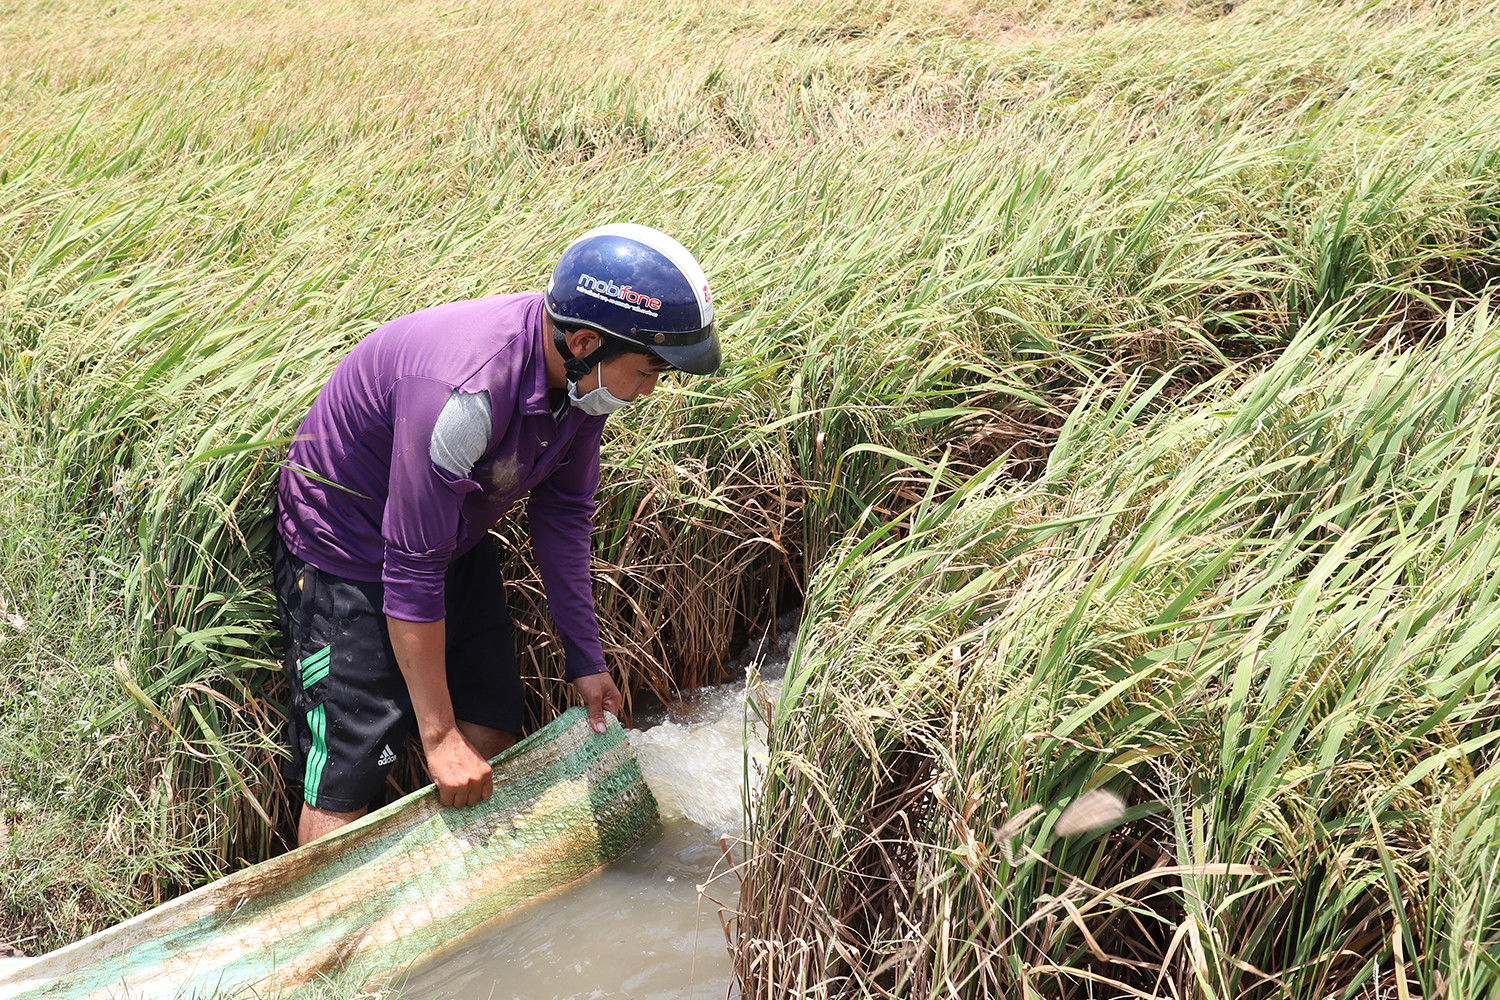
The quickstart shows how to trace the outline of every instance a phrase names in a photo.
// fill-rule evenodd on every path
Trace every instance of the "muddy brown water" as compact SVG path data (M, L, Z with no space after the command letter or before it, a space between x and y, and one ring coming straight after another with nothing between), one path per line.
M409 974L399 992L412 1000L708 1000L736 996L720 910L736 904L739 884L721 846L741 834L747 762L764 756L764 744L753 713L747 712L744 682L689 694L682 703L643 715L629 735L645 776L661 806L663 826L617 862L564 891L531 901L477 937L425 962ZM756 700L773 699L790 636L784 636L757 665L762 682L750 689Z

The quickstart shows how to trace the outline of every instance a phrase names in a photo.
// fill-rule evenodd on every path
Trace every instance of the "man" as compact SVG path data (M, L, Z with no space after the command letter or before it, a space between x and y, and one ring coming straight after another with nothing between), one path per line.
M415 720L443 805L471 806L492 794L489 758L514 743L522 725L523 700L501 578L486 532L522 494L528 494L528 525L548 601L565 649L564 677L573 683L597 732L622 701L603 657L592 595L590 552L601 433L608 413L653 390L664 369L711 374L721 362L708 283L695 259L674 239L644 226L617 223L587 232L564 251L543 294L503 295L434 307L391 321L363 339L337 367L296 434L279 483L274 558L290 688L288 780L304 785L298 844L307 843L365 814Z

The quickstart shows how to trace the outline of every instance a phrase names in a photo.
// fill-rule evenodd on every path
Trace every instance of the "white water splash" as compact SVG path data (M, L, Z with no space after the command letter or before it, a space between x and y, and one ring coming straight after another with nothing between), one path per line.
M757 642L733 666L749 670L750 682L743 681L686 693L679 702L639 716L640 728L627 733L645 778L659 804L664 821L682 817L718 836L742 834L747 780L753 795L766 756L765 729L761 719L775 702L794 635L792 618L779 632Z
M742 833L746 781L755 781L756 763L765 760L764 728L746 707L743 683L713 691L709 705L699 706L708 717L706 721L664 721L645 731L632 730L627 733L645 778L657 800L664 820L681 817L718 835Z

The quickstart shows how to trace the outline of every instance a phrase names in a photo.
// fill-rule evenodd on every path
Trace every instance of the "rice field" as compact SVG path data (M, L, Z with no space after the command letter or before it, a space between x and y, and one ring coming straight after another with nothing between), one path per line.
M728 653L787 607L806 602L790 683L774 707L764 796L754 801L733 948L746 996L1492 996L1497 988L1495 665L1496 276L1500 274L1500 9L1493 2L1101 0L598 3L590 7L303 2L157 5L15 2L0 15L0 849L0 941L40 952L284 848L290 813L274 762L282 699L265 554L271 486L287 439L339 356L383 319L453 298L539 289L562 246L594 223L626 219L667 229L694 251L713 280L728 363L715 378L672 383L610 422L595 542L595 581L607 654L628 697L658 696L719 679ZM499 527L534 724L567 703L521 512ZM1120 795L1123 817L1060 836L1063 811L1096 788ZM426 780L415 755L397 773L403 789Z
M1380 979L1411 996L1493 997L1500 984L1494 953L1500 910L1492 861L1497 843L1497 637L1500 627L1495 428L1500 417L1500 341L1484 306L1460 316L1425 350L1358 350L1334 324L1309 324L1276 363L1247 380L1211 378L1177 406L1140 420L1139 407L1167 378L1081 401L1060 433L1045 474L1021 485L995 467L946 493L935 490L911 511L903 532L879 531L848 545L818 571L790 679L776 708L767 790L760 803L739 941L747 994L922 996L1131 995L1247 997L1380 995ZM1068 821L1073 802L1111 789L1127 807L1095 824Z

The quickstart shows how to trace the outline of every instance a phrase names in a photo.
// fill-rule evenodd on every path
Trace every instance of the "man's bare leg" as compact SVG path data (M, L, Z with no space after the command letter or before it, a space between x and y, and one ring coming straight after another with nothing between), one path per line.
M303 846L336 830L363 816L367 811L367 807L351 812L336 812L304 804L299 818L298 847Z
M460 720L456 720L459 730L481 756L488 760L516 743L517 735L508 732Z

